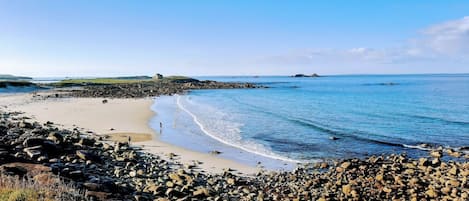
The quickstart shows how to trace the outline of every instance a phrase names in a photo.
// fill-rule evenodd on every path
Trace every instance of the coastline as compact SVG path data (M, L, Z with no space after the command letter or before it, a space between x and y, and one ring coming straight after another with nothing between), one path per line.
M5 164L0 165L0 175L19 175L27 173L33 176L32 181L42 184L53 178L68 178L76 188L85 190L82 196L99 200L108 200L113 198L129 200L174 200L179 199L214 200L347 200L387 200L394 199L417 200L466 200L469 196L467 179L469 175L468 154L441 147L429 151L429 156L416 159L403 154L394 154L377 156L373 155L365 159L347 158L329 163L325 162L312 165L298 166L295 170L287 172L277 171L259 171L255 175L242 174L232 171L234 167L223 160L207 159L205 164L195 164L189 159L177 158L190 156L179 149L171 148L174 154L166 155L163 150L167 145L163 143L150 144L154 147L144 147L150 151L142 152L140 146L130 146L126 143L116 143L101 141L103 136L73 126L69 130L60 128L59 122L36 122L39 113L56 114L49 118L58 118L57 110L69 119L73 111L86 112L90 109L102 108L113 101L119 106L107 112L109 116L93 116L94 119L107 118L124 121L126 117L145 114L146 108L140 113L138 109L129 110L121 108L132 106L134 101L148 101L151 105L151 99L129 99L122 102L118 99L110 99L105 104L101 98L72 99L60 98L61 94L45 97L38 97L33 94L20 94L18 95L0 96L0 132L3 138L0 148L0 157ZM219 175L214 168L203 168L211 161L219 165L231 166ZM99 124L99 121L89 121L102 126L96 129L107 130L109 125ZM125 124L114 129L115 134L121 135ZM448 156L467 160L464 161L443 160ZM17 113L12 111L33 108L29 113ZM140 122L138 131L147 129L148 125ZM115 113L120 110L131 111L129 115ZM207 154L194 154L193 157L211 156ZM153 140L132 144L143 145L147 142L158 142ZM85 104L76 104L76 101L90 101ZM57 186L59 180L55 179L52 183ZM187 159L189 163L183 162Z
M125 140L127 136L131 135L132 145L141 146L143 150L149 153L158 155L167 160L172 159L188 165L196 164L200 171L211 173L223 173L226 169L236 170L238 174L251 175L255 174L262 169L254 167L207 153L203 153L191 150L163 142L158 139L159 134L150 127L149 122L154 116L155 112L150 109L154 99L150 98L126 99L108 99L106 104L101 103L104 98L48 98L44 99L40 98L53 93L49 91L39 92L39 97L35 97L30 93L11 94L0 96L0 106L7 106L7 110L11 112L17 111L26 113L23 116L29 116L40 122L45 122L50 121L59 126L68 129L80 128L80 130L100 136L104 137L109 136L109 139L119 141Z

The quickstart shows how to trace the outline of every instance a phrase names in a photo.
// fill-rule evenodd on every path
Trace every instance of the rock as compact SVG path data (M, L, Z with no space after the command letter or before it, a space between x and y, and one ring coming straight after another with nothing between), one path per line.
M69 177L73 179L82 179L84 175L83 176L83 172L79 170L77 170L69 172Z
M98 155L92 153L92 152L84 150L77 150L76 153L77 156L81 159L85 161L89 160L92 161L96 162L100 162L101 159L100 158Z
M329 137L330 140L338 140L340 138L333 136Z
M136 177L137 176L137 172L135 171L130 171L129 174L130 177Z
M378 174L377 176L376 174L375 180L378 181L383 181L383 174Z
M458 187L460 184L460 182L454 179L452 179L446 182L446 186L454 187Z
M432 161L432 166L435 167L439 166L441 163L440 159L438 158L434 158Z
M426 158L420 158L419 161L419 166L428 166L429 164L428 159Z
M425 191L425 194L429 196L431 198L435 198L439 195L432 189L428 189L430 190Z
M449 194L451 192L451 188L447 187L445 187L441 189L441 192L445 194Z
M209 191L205 188L199 188L193 192L193 196L199 198L208 197L210 196Z
M30 123L25 121L21 121L18 126L21 128L24 128L31 129L35 127Z
M103 147L104 150L108 150L112 149L111 145L110 145L107 143L103 143L102 147Z
M168 188L166 192L164 193L169 197L175 197L179 198L184 196L185 195L181 192L172 188Z
M314 73L310 75L302 74L296 74L290 77L297 77L295 78L302 77L320 77L318 74Z
M320 164L320 168L323 169L325 169L329 167L329 164L327 162L323 162Z
M95 141L94 139L86 138L81 138L78 144L84 146L92 146L94 145Z
M63 137L62 135L55 132L50 132L47 138L47 139L52 141L57 144L61 144L63 141Z
M460 158L462 154L459 152L455 151L452 149L448 149L447 152L447 154L453 157L459 158L459 156Z
M166 187L171 188L175 187L174 186L174 183L170 181L167 181L166 183Z
M183 184L184 180L178 175L180 174L175 173L171 173L168 175L169 177L170 178L178 184L180 185Z
M391 193L392 191L392 189L387 187L385 187L381 190L383 190L383 192L387 193Z
M351 163L352 162L344 162L339 166L345 170L350 167Z
M442 156L442 152L437 150L433 151L431 151L430 154L431 156L437 158L441 158Z
M28 156L29 158L34 159L38 158L42 153L42 149L43 150L41 145L37 145L39 146L36 146L25 148L23 150Z
M347 196L349 196L351 193L352 189L350 184L346 185L343 185L342 188L342 192Z
M458 168L455 166L453 166L448 172L448 173L453 175L457 175L459 172Z
M227 178L226 180L229 185L235 185L236 183L235 179L231 178Z

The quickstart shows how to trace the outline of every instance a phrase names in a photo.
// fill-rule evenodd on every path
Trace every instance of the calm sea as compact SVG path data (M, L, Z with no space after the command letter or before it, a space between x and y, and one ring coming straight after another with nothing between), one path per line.
M469 146L469 74L458 74L456 75L394 75L328 76L315 78L267 77L198 77L202 79L236 82L251 82L270 87L266 89L200 90L190 92L186 95L157 98L152 108L158 113L151 123L153 128L159 132L159 122L163 123L161 140L203 152L214 150L222 151L225 157L250 163L261 161L275 164L275 161L311 161L331 158L354 157L364 157L371 154L406 153L412 156L420 156L426 154L418 145L423 144L456 148Z

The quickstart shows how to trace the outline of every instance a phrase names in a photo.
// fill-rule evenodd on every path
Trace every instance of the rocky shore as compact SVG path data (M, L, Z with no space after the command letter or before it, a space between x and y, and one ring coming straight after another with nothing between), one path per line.
M262 88L260 86L249 83L236 83L226 82L206 81L202 81L188 78L190 79L184 79L164 81L148 81L133 83L99 84L101 85L86 85L82 86L82 89L67 90L72 97L91 97L114 98L134 98L153 97L163 95L170 95L182 93L187 90L202 89L226 89L249 88Z
M77 129L67 130L57 128L53 122L35 122L19 113L0 111L0 174L16 175L44 182L53 182L49 177L57 176L81 189L85 189L83 196L90 200L302 200L468 200L469 186L469 165L467 153L440 148L430 151L428 158L412 159L403 155L373 156L366 159L349 159L328 163L309 164L302 166L291 172L260 172L254 176L235 175L229 169L223 174L208 174L197 169L198 163L181 164L175 160L164 160L159 156L145 153L127 143L115 143L104 141L99 136L81 132ZM169 158L177 158L176 152ZM85 199L77 196L77 200ZM442 161L442 157L449 158Z

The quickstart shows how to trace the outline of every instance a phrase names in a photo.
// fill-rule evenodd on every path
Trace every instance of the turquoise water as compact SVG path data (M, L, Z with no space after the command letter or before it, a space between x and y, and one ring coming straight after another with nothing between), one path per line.
M152 122L153 127L158 130L159 122L164 122L162 140L200 151L223 150L227 157L239 160L261 161L265 159L295 162L302 161L310 161L327 158L362 157L372 154L397 153L405 152L412 156L419 156L427 153L417 148L419 144L425 143L436 146L457 147L469 146L469 74L457 75L374 75L352 76L331 76L315 78L267 77L199 77L199 79L207 79L220 81L251 82L261 84L271 88L262 89L198 90L182 96L157 98L154 109L160 113ZM240 152L249 154L240 157ZM330 140L335 136L338 140Z

